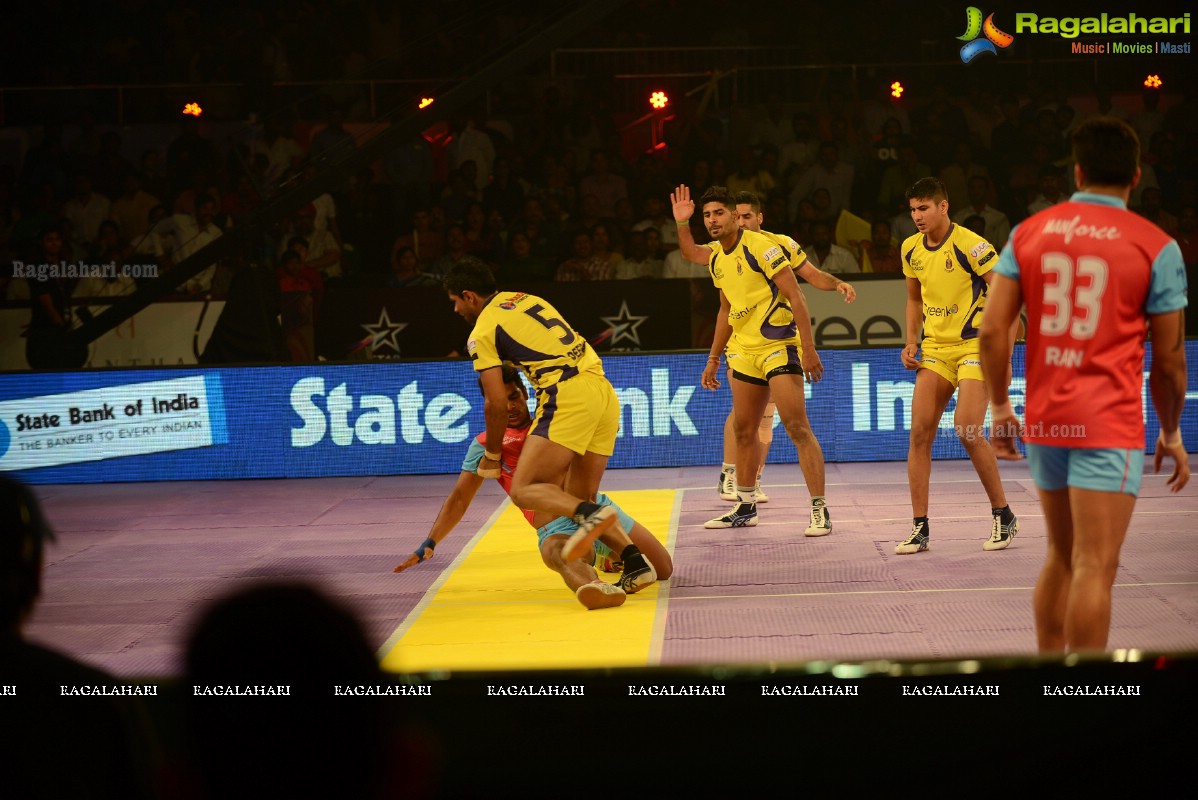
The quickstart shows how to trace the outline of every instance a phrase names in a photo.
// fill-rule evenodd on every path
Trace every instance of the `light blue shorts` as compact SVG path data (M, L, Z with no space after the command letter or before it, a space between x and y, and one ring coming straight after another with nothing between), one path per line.
M557 517L548 524L537 530L538 538L538 550L542 547L547 537L555 535L571 535L578 529L578 525L571 519L566 517ZM597 495L596 502L600 505L610 505L615 509L619 523L626 533L630 533L636 523L625 511L601 491ZM596 539L594 546L596 557L595 563L602 563L603 559L618 560L618 554L613 554L608 546Z
M1141 486L1145 454L1143 449L1136 450L1112 448L1072 448L1044 445L1026 444L1030 472L1037 488L1054 491L1070 487L1098 491L1138 495Z

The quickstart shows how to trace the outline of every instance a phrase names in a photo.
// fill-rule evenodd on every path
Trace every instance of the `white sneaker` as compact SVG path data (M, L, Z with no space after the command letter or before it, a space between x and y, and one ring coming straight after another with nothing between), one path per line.
M762 489L760 483L757 483L754 493L754 503L765 503L769 502L769 497Z
M735 471L728 472L722 471L717 488L721 500L735 502L738 500L736 488Z
M929 549L930 532L927 524L922 522L913 522L912 530L910 535L907 540L897 545L895 549L896 554L914 554L926 551Z
M622 588L602 581L596 581L582 586L576 591L576 595L581 604L589 610L616 607L624 604L627 594Z
M579 528L567 541L563 548L562 555L564 560L570 561L582 558L593 552L593 543L605 532L618 522L615 509L609 505L602 505L579 523Z
M812 537L824 536L830 533L832 529L832 524L830 518L830 513L826 505L813 505L810 514L810 524L805 531L805 536Z

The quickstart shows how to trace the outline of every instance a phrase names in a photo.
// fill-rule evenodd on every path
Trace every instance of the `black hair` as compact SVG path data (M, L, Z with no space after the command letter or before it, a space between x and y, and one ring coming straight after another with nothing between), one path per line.
M470 291L482 297L489 297L496 292L496 282L493 274L489 267L479 261L468 260L453 265L449 270L444 281L446 291L459 297L466 291Z
M1127 123L1112 117L1094 117L1077 126L1072 136L1073 155L1087 182L1094 185L1118 187L1131 185L1139 164L1140 152L1140 143L1135 132Z
M906 191L905 196L906 200L917 199L930 199L949 200L945 185L936 177L926 177L918 180Z

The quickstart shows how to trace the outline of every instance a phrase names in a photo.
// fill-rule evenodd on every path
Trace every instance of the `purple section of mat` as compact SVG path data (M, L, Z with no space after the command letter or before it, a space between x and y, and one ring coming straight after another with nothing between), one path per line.
M659 594L665 604L662 662L668 664L1031 654L1035 648L1030 596L1046 549L1044 523L1025 463L1000 464L1006 494L1021 524L1012 548L989 554L981 546L989 531L989 505L968 462L937 462L933 467L931 498L932 548L922 555L896 556L893 546L909 532L910 509L904 464L828 464L827 493L835 529L829 537L805 538L809 499L797 465L769 465L764 477L771 501L762 505L759 527L708 531L702 524L730 509L714 492L717 467L610 471L606 490L681 489L677 526L671 535L676 574ZM488 481L455 532L438 549L436 559L398 575L390 571L424 538L457 476L442 476L58 486L36 486L59 538L48 550L42 598L28 627L29 637L123 676L178 675L188 630L211 601L264 579L313 581L356 614L375 649L387 641L504 499L500 489ZM1110 646L1170 651L1198 649L1198 556L1190 533L1198 527L1198 486L1169 496L1162 477L1149 475L1131 527L1116 581ZM558 599L559 579L546 572L545 591Z

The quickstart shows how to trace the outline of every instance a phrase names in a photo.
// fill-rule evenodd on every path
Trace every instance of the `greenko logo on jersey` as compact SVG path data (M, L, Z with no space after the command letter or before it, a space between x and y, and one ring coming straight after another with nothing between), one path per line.
M982 11L976 7L971 6L966 9L966 31L956 39L967 43L961 48L960 57L964 64L985 53L996 54L998 48L1005 49L1014 41L1014 37L998 28L993 21L993 13L983 19ZM985 38L979 38L983 33Z

